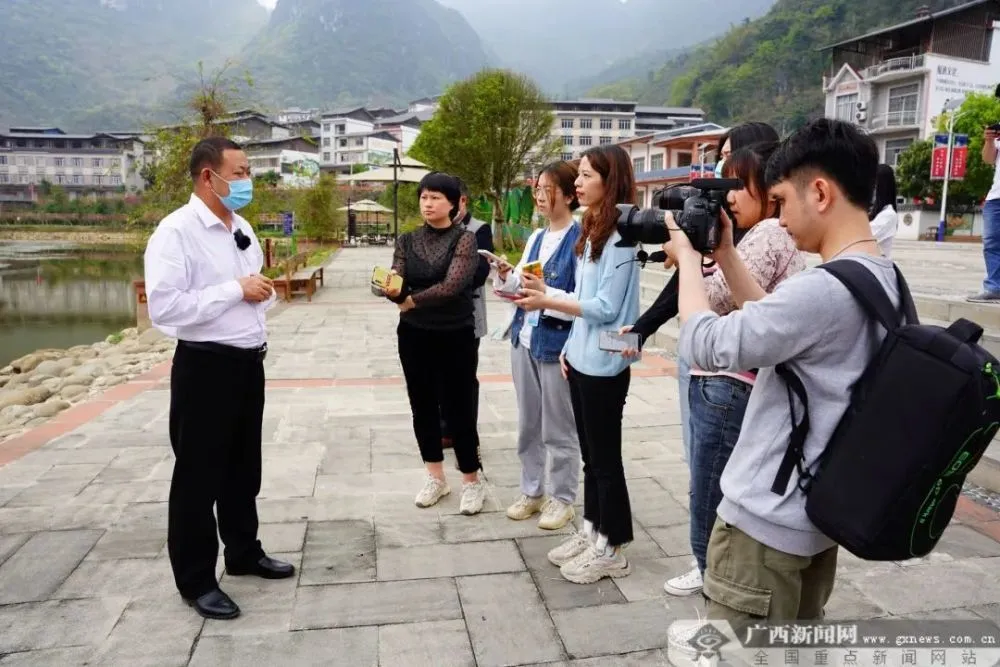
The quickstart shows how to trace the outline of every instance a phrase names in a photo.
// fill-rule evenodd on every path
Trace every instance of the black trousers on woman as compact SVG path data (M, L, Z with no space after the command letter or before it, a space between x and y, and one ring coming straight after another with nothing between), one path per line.
M630 383L630 368L613 377L600 377L583 374L570 367L568 376L573 408L584 467L584 518L593 524L597 532L606 536L611 547L629 543L634 539L630 504L622 458L622 424L623 412Z
M264 395L263 353L216 345L180 341L176 349L171 374L171 396L169 422L170 442L176 457L170 489L168 511L168 551L177 588L184 598L195 599L218 587L216 572L219 535L225 547L224 556L227 566L244 567L255 563L265 554L257 538L258 524L256 500L261 484L261 436ZM219 515L217 525L213 506Z
M414 431L423 461L429 463L438 463L444 460L442 445L441 416L448 422L459 468L464 474L480 471L479 442L477 426L477 382L478 343L472 326L450 331L427 330L402 322L397 328L399 355L405 378L412 415Z

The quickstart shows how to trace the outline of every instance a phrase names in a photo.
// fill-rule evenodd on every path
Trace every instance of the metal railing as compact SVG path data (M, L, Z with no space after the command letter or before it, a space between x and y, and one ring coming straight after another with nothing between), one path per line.
M923 54L911 56L892 58L872 65L861 70L861 76L865 79L872 79L888 73L913 71L924 67L925 59Z
M921 113L915 110L911 111L906 111L890 112L872 117L868 127L875 130L890 128L901 128L918 127L922 122Z

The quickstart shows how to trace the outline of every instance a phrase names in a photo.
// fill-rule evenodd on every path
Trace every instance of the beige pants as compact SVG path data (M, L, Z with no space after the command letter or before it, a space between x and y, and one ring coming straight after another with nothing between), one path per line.
M765 619L771 622L814 621L823 619L824 608L832 593L836 573L838 546L811 557L791 555L766 546L736 528L717 519L709 541L703 591L708 600L708 619L728 621L738 634L747 626Z

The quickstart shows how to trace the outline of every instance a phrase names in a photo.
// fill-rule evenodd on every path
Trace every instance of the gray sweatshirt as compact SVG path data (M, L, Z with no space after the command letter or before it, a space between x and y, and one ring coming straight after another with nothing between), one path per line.
M794 471L783 497L772 492L771 487L790 440L791 422L786 385L772 368L783 361L803 382L809 401L810 428L804 447L806 462L811 472L848 405L850 388L873 357L886 331L867 317L847 289L834 276L820 269L808 269L782 282L773 293L723 317L710 312L699 313L684 323L680 333L679 354L693 366L712 371L742 371L761 368L751 394L738 441L721 478L722 500L717 511L718 517L771 548L794 555L811 556L832 547L835 543L817 530L805 513L805 494L796 486L800 476ZM859 261L878 278L894 305L898 306L898 287L891 260L860 254L846 254L838 258ZM801 406L796 399L797 415L801 415Z

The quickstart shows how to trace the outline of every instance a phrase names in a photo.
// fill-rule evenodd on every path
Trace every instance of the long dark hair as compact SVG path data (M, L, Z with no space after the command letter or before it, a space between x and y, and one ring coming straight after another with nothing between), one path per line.
M886 164L880 164L877 169L876 174L874 194L874 199L869 214L869 219L872 220L887 206L891 206L896 211L897 188L894 169Z
M575 246L575 253L582 257L588 238L591 244L591 260L595 262L599 259L608 240L616 228L616 223L619 216L615 205L622 203L632 204L635 200L635 181L630 157L621 147L614 145L605 145L589 149L582 154L581 159L585 157L601 177L604 187L604 196L598 205L588 207L583 219L582 232Z
M716 160L721 159L722 150L728 139L730 143L731 153L751 145L761 143L778 142L780 138L776 130L768 124L763 122L749 122L732 127L719 139L716 149Z
M722 177L739 179L760 201L760 216L761 220L771 217L780 217L780 208L769 200L765 175L767 162L778 146L778 142L773 141L764 143L757 143L734 151L724 163ZM776 206L773 214L768 215L770 205Z

